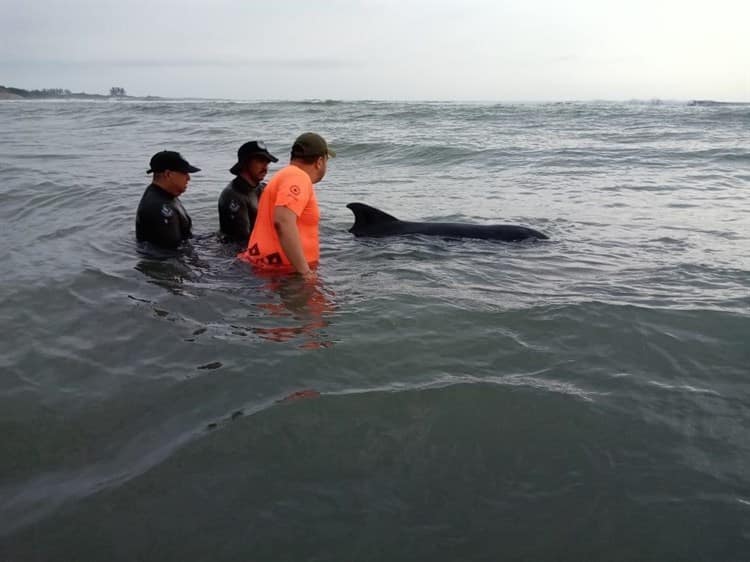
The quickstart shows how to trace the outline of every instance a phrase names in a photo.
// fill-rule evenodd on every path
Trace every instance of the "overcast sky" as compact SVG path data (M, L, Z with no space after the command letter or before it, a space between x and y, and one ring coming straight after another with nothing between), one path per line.
M132 95L245 99L362 99L534 101L539 100L650 99L750 101L750 0L629 0L621 3L604 0L331 0L210 0L0 0L0 84L30 89L57 87L103 94L112 86L122 86Z

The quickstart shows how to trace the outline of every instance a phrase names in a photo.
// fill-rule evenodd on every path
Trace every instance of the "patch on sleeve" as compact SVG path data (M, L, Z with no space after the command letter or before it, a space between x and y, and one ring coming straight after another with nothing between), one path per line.
M232 199L229 205L229 210L233 213L239 212L240 206L237 200L233 199Z
M164 203L161 208L161 214L166 218L170 218L173 216L174 212L172 208L166 203Z

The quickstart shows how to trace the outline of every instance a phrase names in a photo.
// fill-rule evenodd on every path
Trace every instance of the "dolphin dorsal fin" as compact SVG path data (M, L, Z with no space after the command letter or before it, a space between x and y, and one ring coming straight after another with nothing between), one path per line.
M361 203L350 203L346 206L355 214L355 222L352 228L352 231L360 228L364 228L372 225L398 221L399 219L374 207Z

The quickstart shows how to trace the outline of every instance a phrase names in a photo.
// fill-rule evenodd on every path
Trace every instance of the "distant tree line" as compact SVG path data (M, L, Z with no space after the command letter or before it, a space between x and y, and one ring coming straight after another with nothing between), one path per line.
M0 90L4 91L24 97L36 97L40 98L49 97L63 97L72 95L71 91L67 89L57 88L28 90L17 88L0 86Z
M105 98L106 96L96 94L74 93L69 89L57 88L51 88L28 90L20 88L7 87L0 85L0 93L10 93L25 98L59 98L63 97L86 98ZM126 89L119 87L111 87L109 94L110 97L127 97Z

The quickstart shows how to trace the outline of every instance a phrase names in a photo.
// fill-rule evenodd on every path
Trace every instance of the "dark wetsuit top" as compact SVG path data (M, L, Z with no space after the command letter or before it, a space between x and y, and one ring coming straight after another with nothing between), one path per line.
M146 189L139 203L136 219L136 237L139 242L146 241L162 247L175 248L183 241L192 237L191 227L192 221L177 197L170 194L156 185L151 183Z
M253 187L243 178L238 176L227 185L220 195L218 206L221 232L225 239L243 243L247 243L256 219L259 198L266 183L261 182L257 187Z

